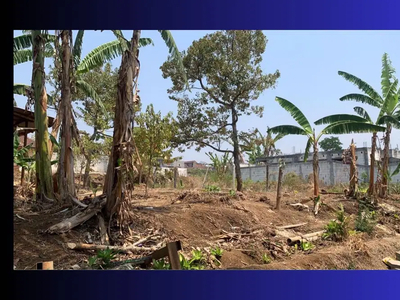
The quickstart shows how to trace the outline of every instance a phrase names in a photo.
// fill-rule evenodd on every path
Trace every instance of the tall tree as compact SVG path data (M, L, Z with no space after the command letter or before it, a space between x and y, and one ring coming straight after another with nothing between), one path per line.
M118 214L120 223L123 227L124 218L127 212L126 207L127 201L133 188L132 180L134 169L132 159L134 152L134 141L132 137L134 118L134 108L137 103L134 91L137 87L137 83L140 65L139 60L139 45L141 30L134 30L130 41L127 41L120 30L113 30L114 34L117 36L122 48L122 58L118 76L117 93L117 100L115 108L113 143L112 151L109 160L107 172L103 191L107 197L105 212L106 216L110 219L114 213ZM160 30L161 35L169 49L170 54L179 62L181 62L181 57L170 31Z
M172 154L174 150L172 146L171 142L176 130L176 125L171 112L162 117L161 112L155 112L152 104L147 106L146 111L139 114L136 118L136 122L138 126L134 132L134 138L141 142L137 144L138 152L142 154L147 167L146 186L146 197L148 194L148 185L150 176L153 174L153 168L157 166L158 159L162 159L164 162L168 162L172 160Z
M72 121L72 106L73 72L72 39L72 30L62 30L60 33L62 45L62 58L61 62L62 66L61 81L61 103L60 103L63 112L61 120L61 129L60 136L61 144L60 157L58 165L58 187L61 200L65 201L69 196L76 197L74 167L74 160L72 138L75 133Z
M397 114L400 109L399 98L400 94L400 90L398 87L398 79L395 78L395 70L392 66L391 62L387 53L384 53L382 59L381 83L382 95L381 95L368 84L359 78L351 74L341 71L337 73L358 87L364 94L352 93L344 96L339 99L342 101L355 101L370 105L379 109L377 124L386 126L384 137L384 150L382 162L382 166L380 170L380 177L381 182L379 192L379 197L386 197L388 189L389 169L389 158L390 138L391 132L393 127L398 128L398 121L396 121ZM372 144L377 143L373 140L376 139L376 134L373 138Z
M45 85L44 58L45 39L42 36L42 32L39 30L32 30L32 50L33 56L32 82L34 97L34 104L35 126L36 130L35 135L36 167L36 192L37 198L41 199L43 197L54 198L51 171L51 165L48 153L48 129L47 106L47 95Z
M305 135L307 138L304 157L304 161L307 161L311 145L313 148L313 170L314 192L313 190L314 198L314 214L317 214L321 203L319 191L319 170L318 147L318 143L321 137L326 134L337 134L360 133L379 131L385 131L384 127L379 126L364 122L346 121L348 122L342 121L335 122L325 127L317 136L314 128L311 127L310 123L302 112L292 103L280 97L276 97L276 101L280 104L282 108L289 112L299 126L287 125L281 125L270 128L268 131L272 133L287 135Z
M86 163L83 183L85 187L89 186L90 176L89 178L90 167L93 161L95 153L100 153L98 144L102 142L105 134L105 130L112 128L112 115L108 113L104 115L104 109L98 105L95 100L82 90L78 89L75 97L83 105L78 107L81 116L85 123L93 128L93 133L89 136L85 136L84 146L83 146ZM103 68L97 68L86 73L80 74L80 80L84 81L92 87L98 96L98 102L100 100L106 111L113 111L115 106L115 97L117 90L117 86L118 70L112 70L110 62L106 64Z
M268 88L273 88L280 75L278 71L272 74L263 74L261 66L262 56L266 48L267 40L262 31L242 30L238 31L228 30L207 35L199 40L193 42L187 51L183 53L183 62L188 80L190 84L189 88L200 92L190 96L185 94L183 76L176 72L176 62L171 58L161 66L163 77L172 79L173 86L169 91L171 99L178 101L178 113L179 129L176 139L176 143L188 147L196 146L197 151L207 146L218 152L227 153L232 153L235 167L237 190L242 192L242 182L240 166L240 154L238 122L240 116L253 114L262 117L263 107L257 106L251 106L251 102L258 99L259 95ZM221 141L232 140L233 150L221 148Z
M338 137L330 136L332 137L327 137L322 140L319 142L319 146L325 151L341 151L342 149L342 144L339 139Z

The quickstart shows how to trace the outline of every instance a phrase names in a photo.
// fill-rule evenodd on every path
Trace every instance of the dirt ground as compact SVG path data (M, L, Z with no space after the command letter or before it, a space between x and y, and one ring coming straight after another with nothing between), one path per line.
M130 209L134 216L134 221L127 231L120 232L113 224L111 238L113 245L129 245L148 236L153 236L139 246L149 247L176 240L181 240L183 248L182 253L188 257L194 248L208 254L214 246L223 249L220 265L209 264L206 269L388 269L382 262L383 258L389 256L394 257L395 252L400 250L400 195L394 195L380 203L384 206L379 211L378 222L373 233L369 235L365 233L352 233L346 241L338 242L320 239L313 241L314 248L305 251L288 244L287 237L322 231L329 221L336 218L335 211L341 203L353 229L358 209L357 200L347 200L341 194L321 195L325 204L316 217L312 214L311 192L288 192L283 194L281 210L275 211L275 203L276 193L245 192L234 195L224 192L211 193L200 190L166 189L150 189L148 198L144 197L144 187L135 188ZM38 262L53 261L55 269L87 268L88 258L95 254L92 250L80 251L68 249L66 242L100 244L97 216L64 234L56 235L44 233L47 228L77 213L79 208L51 208L39 211L35 202L31 200L31 195L19 196L20 192L17 187L14 202L14 269L35 269ZM146 251L122 255L119 260L147 255ZM278 227L297 223L307 223L296 228L283 230ZM79 190L79 197L82 201L85 195L90 197L91 191ZM307 206L297 207L289 204L302 203Z

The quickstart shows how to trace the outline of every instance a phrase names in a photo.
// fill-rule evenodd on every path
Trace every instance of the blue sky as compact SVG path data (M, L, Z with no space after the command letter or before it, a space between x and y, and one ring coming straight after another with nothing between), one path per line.
M265 73L271 73L278 69L281 74L275 89L266 90L254 104L265 106L263 118L253 117L242 117L239 121L239 129L244 130L256 128L264 132L267 127L286 124L297 125L290 115L274 100L276 96L282 97L292 102L301 109L311 123L324 116L339 113L353 113L353 106L364 106L354 102L340 102L339 97L359 90L336 73L340 70L358 76L371 85L380 93L381 58L384 52L388 53L396 70L400 73L400 31L264 31L268 41L262 64ZM139 86L143 109L152 102L155 108L165 114L170 111L177 113L177 104L168 98L167 89L171 87L171 80L162 78L160 67L168 56L168 50L157 31L142 31L142 37L152 38L155 45L143 48L140 53L141 69L139 80ZM114 35L109 31L85 31L82 56L101 44L114 40ZM303 151L306 143L306 136L288 136L277 142L277 147L285 154ZM192 42L213 31L194 31L171 31L180 50L186 50ZM32 61L14 67L14 83L31 84ZM353 137L358 147L362 147L366 142L369 147L371 138L369 134L338 135L344 147L347 147ZM212 149L205 148L199 153L192 148L181 154L176 151L176 155L183 156L183 160L209 161L205 153ZM394 130L391 137L393 149L400 144L400 130ZM15 95L18 107L25 107L26 97ZM376 118L378 113L377 109L364 105L372 118ZM82 120L77 123L81 130L92 131ZM121 58L111 61L113 67L119 67ZM131 37L132 31L122 31L127 38ZM14 36L22 35L22 31L14 31ZM55 116L55 111L49 111L49 116ZM46 66L52 63L52 59L47 59ZM316 126L316 132L324 127Z

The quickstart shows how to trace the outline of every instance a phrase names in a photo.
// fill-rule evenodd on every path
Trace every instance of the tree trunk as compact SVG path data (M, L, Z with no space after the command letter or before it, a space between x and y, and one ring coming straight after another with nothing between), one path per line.
M357 169L356 164L355 145L353 139L350 146L351 155L350 174L350 180L349 195L350 197L354 197L356 193L357 189Z
M35 135L35 148L36 154L35 158L36 164L36 195L37 199L41 199L42 194L49 198L54 198L51 167L49 156L48 143L49 139L48 134L47 101L47 95L45 87L44 58L44 54L45 42L41 35L40 30L32 30L32 37L33 67L32 76L32 81L34 92L34 96L35 104L34 108L35 126L36 130Z
M61 122L61 118L63 114L62 111L62 105L59 105L57 110L56 117L53 124L51 134L54 138L56 141L59 130ZM49 158L51 161L54 151L54 144L49 140L50 149L49 154Z
M279 167L278 175L277 190L276 206L276 210L280 210L281 200L281 186L282 184L283 168L281 164Z
M91 157L91 153L89 152L86 157L86 163L84 176L83 185L84 188L90 187L90 175Z
M391 125L387 125L387 127L384 138L384 153L382 166L381 171L381 184L380 193L379 197L386 198L388 194L389 173L389 151L390 143Z
M152 157L150 154L149 161L148 170L147 174L148 173L146 177L145 190L145 195L147 198L148 194L148 186L149 182L150 174L152 174Z
M314 143L313 148L313 172L314 190L313 195L314 193L314 214L316 215L318 212L320 204L319 193L319 169L318 148L318 142L315 138L315 131L313 134Z
M236 190L240 192L242 192L243 187L242 185L242 181L240 165L240 152L238 138L237 124L238 118L237 114L235 109L232 108L232 131L233 151L233 155L235 172L236 182Z
M134 80L138 74L138 62L137 58L138 52L138 43L141 31L139 30L134 30L131 42L131 48L125 51L122 55L121 66L119 72L117 102L116 100L113 138L113 146L109 161L104 187L104 191L107 196L107 201L105 209L105 215L108 219L115 212L119 211L119 206L126 196L126 192L130 189L133 190L133 184L127 187L127 181L122 171L129 173L133 171L132 161L133 151L132 140L133 114L133 84Z
M266 191L270 190L269 189L269 166L268 161L265 162L266 166Z
M376 191L375 190L375 182L374 178L375 172L375 156L376 150L377 134L378 133L374 132L372 137L372 141L370 159L370 171L369 182L368 195L372 196L375 195Z
M61 101L60 105L62 106L63 114L61 117L61 149L58 167L59 184L58 185L60 197L64 202L68 197L70 195L76 197L74 177L74 160L72 146L72 136L73 132L72 115L71 79L72 63L71 46L70 42L72 33L70 30L64 30L61 32L62 46L62 69L61 92Z

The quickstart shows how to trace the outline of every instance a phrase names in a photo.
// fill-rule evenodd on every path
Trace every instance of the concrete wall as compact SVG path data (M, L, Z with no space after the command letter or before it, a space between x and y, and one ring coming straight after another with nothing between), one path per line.
M327 185L333 185L341 183L349 183L350 165L343 164L342 162L332 161L319 161L319 179ZM312 175L312 162L305 162L289 163L285 165L284 175L293 172L306 180L311 173ZM242 180L265 181L266 175L266 170L264 165L260 166L245 167L241 168L242 176ZM369 166L357 165L358 171L359 182L363 181L362 174L366 174L365 181L368 182L369 178ZM272 164L269 166L270 180L276 182L278 173L278 164ZM391 182L395 183L400 182L400 173L393 177ZM398 163L393 163L389 165L390 174L394 171ZM375 181L377 177L377 167L375 170Z

